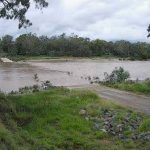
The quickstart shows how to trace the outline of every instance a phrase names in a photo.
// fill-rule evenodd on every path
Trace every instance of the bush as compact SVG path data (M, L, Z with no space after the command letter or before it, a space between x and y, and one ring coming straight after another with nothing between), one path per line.
M141 125L140 124L139 130L142 132L146 132L150 131L150 119L145 119Z
M105 72L104 74L105 78L105 82L108 83L121 83L127 80L130 76L129 72L124 70L122 67L119 67L119 69L117 68L115 68L115 71L114 69L110 75L109 74Z

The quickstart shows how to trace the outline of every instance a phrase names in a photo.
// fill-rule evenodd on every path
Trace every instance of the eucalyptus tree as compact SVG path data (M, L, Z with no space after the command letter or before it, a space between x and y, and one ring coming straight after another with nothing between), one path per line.
M146 37L150 37L150 25L149 25L147 30L148 32L148 36Z
M1 41L1 45L4 52L8 53L10 48L11 48L11 47L13 43L13 37L10 35L6 35L2 37Z
M28 55L28 56L32 55L32 56L36 55L40 55L41 53L40 41L38 37L34 34L28 33L30 34L24 34L19 36L16 40L16 45L18 53L18 55Z
M129 57L130 55L130 51L131 43L129 41L121 40L120 41L116 41L114 44L114 47L115 51L114 55L124 57Z
M26 14L30 7L32 3L32 1L35 3L36 8L40 9L44 8L48 6L48 4L47 0L4 0L0 0L0 18L9 19L13 20L11 19L18 20L19 22L18 28L25 27L25 28L32 25L31 21L30 20L26 18Z
M107 45L108 45L107 41L102 40L98 39L95 40L90 43L90 48L92 51L94 56L101 56L106 54L107 52Z

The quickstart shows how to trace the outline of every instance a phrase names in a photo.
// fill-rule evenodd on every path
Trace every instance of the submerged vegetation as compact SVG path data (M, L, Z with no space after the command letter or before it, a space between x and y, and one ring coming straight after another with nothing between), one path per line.
M149 118L145 116L122 107L116 105L99 98L97 95L88 91L84 91L70 90L62 88L52 88L47 91L36 92L28 94L18 95L8 95L0 94L0 149L5 150L23 150L27 149L38 150L72 150L76 149L81 150L107 150L105 149L116 150L137 149L141 150L150 149L150 123Z
M105 41L100 39L92 40L88 38L78 36L73 34L69 36L65 34L61 34L63 35L49 37L45 36L41 36L39 37L34 34L29 33L31 34L25 34L21 35L15 39L13 39L13 37L9 35L3 36L0 40L0 56L14 57L17 58L17 57L22 58L22 56L26 57L33 56L37 56L58 57L62 56L81 57L114 57L133 60L137 59L142 60L150 59L150 44L142 42L132 43L131 42L122 40L113 42L111 41Z
M126 71L121 67L117 68L115 68L109 76L109 74L105 72L104 75L105 76L104 83L107 84L112 84L125 82L128 78L129 80L130 75L128 71Z
M130 91L135 93L144 94L150 95L150 80L149 78L144 81L139 81L138 79L134 81L132 80L130 80L130 73L122 68L123 67L118 67L120 68L116 68L109 74L105 72L104 75L104 80L102 80L98 77L93 77L93 78L89 76L87 78L90 82L92 84L94 83L104 85L109 87L116 88L122 90Z
M57 88L54 86L53 86L51 82L47 80L48 81L42 81L39 83L38 84L39 80L37 82L38 75L36 74L35 73L34 78L36 77L37 84L36 84L32 86L26 86L22 88L21 89L20 87L18 91L12 91L9 93L13 95L14 94L28 94L41 91L48 90L53 88Z
M114 69L110 75L109 76L106 72L105 75L105 80L101 82L100 83L107 86L120 89L130 91L137 93L144 94L150 94L150 79L146 79L145 81L139 81L138 79L135 81L129 80L130 75L128 71L126 71L122 68L121 67L119 68L115 68L115 71Z

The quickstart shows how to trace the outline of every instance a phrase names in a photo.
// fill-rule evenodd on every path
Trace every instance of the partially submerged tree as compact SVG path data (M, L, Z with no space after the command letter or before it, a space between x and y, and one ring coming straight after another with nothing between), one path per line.
M120 83L125 82L130 76L129 72L124 70L122 67L118 67L120 68L115 68L112 72L111 74L105 73L107 72L104 73L105 79L105 83L111 83L109 84Z
M41 9L48 6L48 4L47 0L0 0L0 18L8 19L12 19L20 21L19 22L19 28L23 27L27 28L26 27L33 25L32 24L29 19L26 18L26 14L31 5L31 1L35 2L36 6L37 9L41 8Z

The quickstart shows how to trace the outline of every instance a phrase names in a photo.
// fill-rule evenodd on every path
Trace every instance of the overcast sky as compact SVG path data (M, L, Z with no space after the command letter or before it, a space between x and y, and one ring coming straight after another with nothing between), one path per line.
M32 32L38 35L47 35L49 36L64 33L70 34L73 33L80 35L80 36L89 37L93 39L98 38L106 40L119 40L124 39L122 40L139 41L145 41L149 42L150 39L147 39L147 33L146 29L150 23L150 0L49 0L49 7L41 11L36 9L34 5L30 9L27 16L32 22L33 26L29 28L19 30L18 27L17 21L9 21L0 19L0 36L7 34L13 35L16 37L23 33L27 33Z

